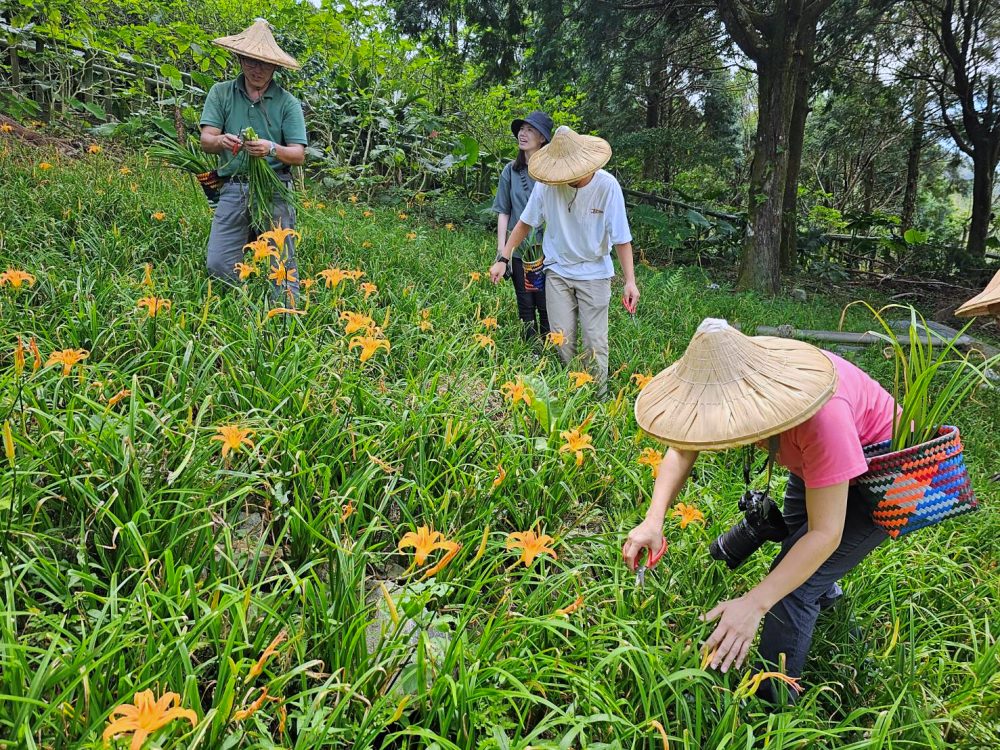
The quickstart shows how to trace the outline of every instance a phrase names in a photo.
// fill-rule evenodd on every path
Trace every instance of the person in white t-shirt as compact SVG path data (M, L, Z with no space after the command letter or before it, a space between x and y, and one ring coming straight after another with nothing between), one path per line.
M582 339L582 357L601 394L605 393L608 374L608 314L614 270L610 252L614 245L624 277L623 303L630 312L634 311L640 295L635 279L631 238L622 190L616 179L602 168L609 160L612 152L608 143L601 138L577 134L565 125L556 130L551 142L534 154L529 161L528 170L536 185L510 236L490 269L491 279L496 284L502 279L513 250L527 237L532 227L546 226L542 247L544 256L546 300L550 328L563 362L569 364L577 354L576 340L578 328Z

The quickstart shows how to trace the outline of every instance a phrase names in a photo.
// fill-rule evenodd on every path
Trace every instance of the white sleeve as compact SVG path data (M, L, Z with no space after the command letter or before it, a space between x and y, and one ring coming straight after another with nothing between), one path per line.
M530 226L536 228L540 226L544 223L543 201L544 197L544 193L549 187L542 183L536 183L522 212L519 220Z
M612 244L617 245L631 242L632 238L626 214L626 210L623 193L619 184L615 181L608 193L605 215L605 224L608 235Z

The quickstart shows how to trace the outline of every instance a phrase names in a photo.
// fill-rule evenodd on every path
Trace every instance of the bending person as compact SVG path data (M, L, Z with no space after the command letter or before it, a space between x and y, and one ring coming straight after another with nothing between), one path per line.
M780 670L784 654L784 674L794 678L802 673L819 611L834 603L841 594L838 581L888 536L871 521L870 510L852 486L852 480L868 471L863 446L890 439L896 412L892 396L858 367L833 354L801 341L767 337L747 337L721 320L707 319L701 324L681 359L656 376L639 394L634 408L640 428L671 446L661 462L646 518L629 533L621 554L633 570L642 549L658 550L662 544L665 513L681 491L699 452L755 444L769 448L772 459L790 471L781 517L759 524L751 516L713 545L713 556L735 567L779 526L784 539L767 576L743 596L719 603L702 618L719 623L705 643L713 668L741 667L763 619L757 670ZM779 680L766 679L757 694L777 701Z

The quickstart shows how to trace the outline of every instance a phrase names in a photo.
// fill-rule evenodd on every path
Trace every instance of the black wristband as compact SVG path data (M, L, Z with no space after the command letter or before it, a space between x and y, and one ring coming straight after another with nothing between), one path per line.
M505 264L505 265L509 265L510 259L505 257L499 252L496 257L494 262L501 262Z

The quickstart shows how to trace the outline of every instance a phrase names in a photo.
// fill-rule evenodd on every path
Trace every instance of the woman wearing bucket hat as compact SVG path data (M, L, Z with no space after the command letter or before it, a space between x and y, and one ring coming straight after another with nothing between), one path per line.
M564 125L556 130L550 143L533 155L528 165L529 174L539 183L533 190L520 218L490 271L492 281L497 284L503 276L514 248L520 246L531 230L544 224L543 252L545 259L546 306L551 330L564 335L559 348L560 357L567 364L576 356L576 336L578 328L581 334L584 358L602 394L606 391L608 371L608 313L614 269L609 250L614 246L625 278L623 301L632 312L640 296L635 281L631 239L621 187L613 176L601 168L609 161L612 151L607 141L597 137L579 134Z
M298 69L298 62L278 46L266 21L259 18L240 34L214 39L215 44L236 54L242 71L235 79L215 84L209 92L201 119L201 146L204 151L221 155L221 164L217 173L228 181L223 185L214 215L207 248L207 266L212 274L234 285L239 280L235 265L243 260L244 245L260 232L271 227L252 227L249 211L244 159L236 158L241 149L252 158L263 158L285 184L291 181L290 166L304 164L307 141L303 111L300 102L272 79L277 68ZM276 196L271 212L274 222L287 229L295 227L295 209ZM290 236L286 241L284 261L289 271L295 269L294 242ZM255 140L242 141L239 133L251 126L258 136ZM290 281L288 287L293 295L298 291L297 283Z
M960 306L954 314L958 317L973 317L993 315L1000 319L1000 271L998 271L983 291Z
M508 229L516 225L535 185L535 181L528 173L528 163L531 157L550 140L553 122L549 115L541 111L534 111L524 118L512 120L511 130L518 143L518 157L506 165L501 174L492 210L498 214L497 229L497 260L503 259L502 250L508 237ZM544 286L530 282L525 284L525 267L520 246L514 249L509 268L515 292L518 311L526 339L548 335L549 325L546 308ZM542 240L542 230L538 229L533 240L529 237L525 244L540 244Z
M748 516L712 544L711 555L735 568L766 539L783 540L767 576L743 596L720 603L702 618L720 621L704 645L714 668L739 667L745 659L762 619L763 627L759 643L760 669L779 670L784 656L784 674L797 679L803 669L818 614L841 595L838 581L888 536L872 522L869 508L851 482L869 470L863 447L890 438L896 410L892 396L858 367L837 356L799 340L745 336L722 320L708 319L701 324L682 357L643 388L636 400L635 413L640 428L670 446L660 466L646 518L630 532L622 550L625 562L634 569L642 549L657 550L662 546L664 515L682 489L699 452L763 444L769 447L769 457L790 471L781 515L761 493L747 493L741 503ZM769 700L779 700L776 679L765 680L758 694Z

